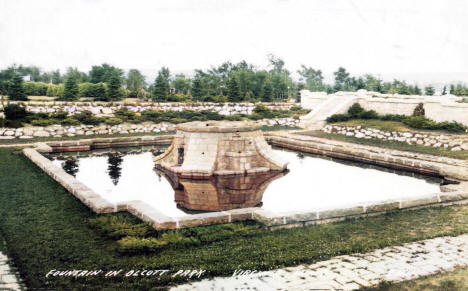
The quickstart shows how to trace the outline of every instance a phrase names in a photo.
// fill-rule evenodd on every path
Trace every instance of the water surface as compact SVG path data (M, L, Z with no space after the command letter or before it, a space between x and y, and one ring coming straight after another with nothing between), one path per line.
M106 199L115 203L134 200L140 200L152 206L167 215L175 217L198 213L192 209L212 211L255 206L260 206L267 210L277 212L308 211L350 206L392 199L413 197L440 192L439 186L441 179L406 172L396 171L310 155L287 150L273 149L276 154L289 161L289 173L273 173L268 176L240 177L233 178L221 177L203 181L181 180L176 177L170 177L161 172L155 170L152 159L153 153L149 151L138 153L92 153L92 156L83 156L77 155L73 158L62 156L55 157L53 162L61 167Z

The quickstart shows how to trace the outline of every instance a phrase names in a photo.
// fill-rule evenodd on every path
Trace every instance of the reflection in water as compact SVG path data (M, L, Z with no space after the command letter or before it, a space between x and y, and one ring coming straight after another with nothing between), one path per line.
M77 161L73 158L69 158L63 162L62 165L63 170L67 173L73 176L76 176L76 174L78 171L79 170Z
M118 153L109 153L108 156L108 173L114 185L117 185L122 172L121 164L123 160L120 154Z
M171 178L154 169L153 152L123 154L119 148L118 162L114 163L117 185L110 175L110 165L108 152L87 152L67 163L73 171L77 179L98 193L105 199L113 203L118 203L135 200L142 201L167 216L178 217L190 215L195 211L205 211L216 208L223 209L241 207L258 206L260 202L263 209L274 212L307 211L351 206L357 203L369 203L391 199L410 198L439 192L440 179L354 163L321 158L312 155L282 150L275 150L276 154L289 162L289 172L270 176L238 176L231 180L226 180L221 177L213 180L186 180ZM52 162L61 167L70 159L62 154Z
M173 173L162 168L155 170L164 175L174 189L175 201L178 207L187 213L191 210L200 211L217 211L241 208L260 206L264 192L267 187L272 181L285 175L288 171L273 171L262 173L242 175L213 176L206 179L192 179L180 178Z

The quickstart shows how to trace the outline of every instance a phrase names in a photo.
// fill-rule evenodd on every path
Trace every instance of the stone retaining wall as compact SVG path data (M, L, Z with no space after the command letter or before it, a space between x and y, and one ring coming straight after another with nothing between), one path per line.
M375 139L391 141L405 142L409 144L427 146L436 148L441 147L449 149L452 151L468 150L468 136L455 135L449 134L436 134L425 132L416 132L386 131L360 126L349 126L329 124L322 128L322 131L329 133L338 134L366 139Z
M153 133L166 132L175 130L175 124L173 124L164 122L162 123L145 122L140 124L135 124L125 123L113 126L104 124L93 126L95 125L85 125L71 126L53 125L45 127L37 127L31 126L14 129L12 128L0 128L0 140L5 139L12 139L16 138L23 139L29 139L35 137L60 137L87 136L109 134L149 133ZM299 120L294 118L279 118L275 119L264 119L255 122L261 126L275 126L277 125L295 127L299 125Z
M231 222L240 220L253 219L261 222L271 228L304 226L304 225L325 223L353 217L375 215L399 209L403 210L422 207L441 206L464 203L468 203L468 162L446 158L358 145L287 133L279 132L266 135L271 144L291 149L373 164L442 177L459 183L441 186L441 192L409 199L389 200L371 204L361 204L342 209L330 209L319 211L279 213L272 213L257 207L206 213L181 217L167 217L155 209L139 201L132 201L115 205L103 199L97 194L43 156L35 149L29 148L23 149L24 154L81 201L97 213L105 213L121 211L128 211L156 228L178 228ZM45 148L49 151L80 150L92 149L93 146L104 147L119 145L126 145L133 142L139 145L152 144L169 140L171 136L148 136L135 139L131 137L122 139L117 138L84 140L54 143L49 143Z
M313 109L319 107L328 101L333 98L337 99L337 107L331 108L327 117L333 114L345 113L350 106L340 106L340 104L346 104L349 100L359 103L365 110L373 110L380 114L395 114L412 115L415 108L419 103L423 103L425 110L425 116L437 122L450 121L456 121L468 126L468 103L463 102L464 98L452 95L435 96L415 95L383 94L364 90L360 90L356 92L337 92L333 94L328 94L324 92L311 92L307 90L301 90L301 107L308 109Z
M37 113L42 112L47 113L51 113L59 111L65 111L72 115L88 110L97 116L112 116L115 111L123 107L135 112L141 112L145 110L172 111L181 111L185 110L198 111L207 111L216 112L222 115L245 114L251 114L256 105L253 103L221 103L199 102L190 103L174 102L159 103L157 102L141 102L132 104L121 102L40 102L30 101L28 102L22 102L28 111ZM298 106L298 104L281 102L276 103L260 103L272 110L288 110L293 106ZM0 110L7 104L0 104ZM10 103L18 103L13 101Z

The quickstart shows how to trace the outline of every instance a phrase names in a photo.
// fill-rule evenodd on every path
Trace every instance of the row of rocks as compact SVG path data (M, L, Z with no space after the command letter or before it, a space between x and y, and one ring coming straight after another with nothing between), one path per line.
M45 137L84 136L108 134L120 134L161 132L165 132L175 130L176 125L164 122L160 123L145 122L140 124L134 124L126 123L110 126L112 125L101 124L96 126L90 125L67 126L57 125L53 125L45 127L35 127L31 126L14 129L10 128L0 128L0 139L12 139L16 138L23 139L29 139L35 137ZM298 119L290 118L280 118L278 119L267 119L256 121L261 126L273 126L277 125L293 127L298 125L299 121Z
M323 132L338 134L366 139L376 139L390 141L407 142L405 143L416 145L428 146L436 148L445 148L454 151L468 150L468 137L461 137L456 135L442 134L434 134L423 132L412 132L390 131L386 131L373 128L369 128L361 126L326 125L322 129Z
M32 112L37 113L41 112L46 113L51 113L59 111L65 111L72 115L85 111L90 111L97 116L112 116L115 111L121 108L125 107L134 112L141 112L145 110L172 111L182 111L186 110L195 111L205 111L216 112L222 115L247 114L251 114L256 106L254 103L182 103L178 102L164 103L158 103L152 102L133 104L119 103L87 102L64 102L50 103L39 104L33 103L25 103L26 110ZM272 110L288 110L296 104L288 103L264 103L263 105ZM0 104L0 111L4 105Z

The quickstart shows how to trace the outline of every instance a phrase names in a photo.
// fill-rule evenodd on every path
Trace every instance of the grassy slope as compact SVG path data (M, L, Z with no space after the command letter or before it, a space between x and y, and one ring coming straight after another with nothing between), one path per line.
M303 263L310 263L342 254L367 251L391 245L444 235L457 235L468 231L468 206L461 206L420 210L409 212L398 212L382 216L309 227L274 231L264 231L252 237L237 237L195 247L162 250L159 254L124 256L115 251L116 242L89 227L87 219L97 216L22 155L11 155L11 149L0 149L0 211L1 231L8 244L9 254L19 268L28 288L48 287L93 290L149 290L171 283L177 283L183 280L164 277L159 280L154 277L116 278L59 278L47 279L43 276L51 269L102 269L106 270L125 269L207 269L210 276L229 275L237 268L252 269L271 269Z
M468 151L452 151L442 148L436 148L424 146L416 145L410 145L406 143L394 141L395 142L386 141L375 139L362 139L354 137L347 136L339 134L331 134L320 131L311 131L307 132L301 132L298 134L320 137L334 140L350 142L358 144L374 146L398 150L414 152L419 153L439 156L443 156L453 158L467 160L468 158Z

